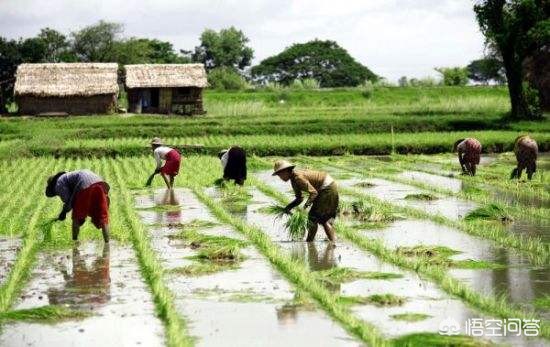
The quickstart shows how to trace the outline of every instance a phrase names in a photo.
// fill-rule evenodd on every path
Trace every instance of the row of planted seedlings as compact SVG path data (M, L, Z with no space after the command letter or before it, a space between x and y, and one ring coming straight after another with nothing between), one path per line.
M550 193L548 189L550 182L548 172L550 168L550 157L545 153L540 153L537 162L537 171L532 180L527 180L525 170L521 179L509 179L511 171L516 165L516 158L512 152L497 154L484 154L475 176L460 175L456 157L451 155L419 156L407 156L395 155L391 157L398 166L408 170L413 170L456 179L462 184L460 192L473 199L486 197L488 195L495 199L501 200L513 206L527 206L531 208L528 212L534 216L544 217L548 218L547 210L550 206ZM485 194L479 196L479 191L483 191Z
M220 189L208 188L198 196L206 195L207 205L208 198L213 199L220 214L229 216L225 217L227 221L238 226L244 224L259 230L262 238L269 238L271 243L281 252L295 261L294 266L305 267L311 276L335 297L336 302L349 308L351 314L363 322L377 328L383 336L397 343L432 343L483 344L488 342L481 340L473 340L466 336L450 337L437 334L441 323L448 319L459 320L475 316L474 311L465 306L460 299L450 297L429 281L425 281L413 272L401 270L397 267L377 258L374 254L350 242L343 241L336 244L322 242L306 243L302 241L304 230L299 240L289 239L289 231L293 230L292 224L303 224L304 218L303 213L296 214L288 220L283 216L275 217L272 213L281 210L272 204L285 202L286 197L281 197L278 192L258 179L250 178L255 187L240 188L229 185ZM200 169L203 173L217 170L212 164Z
M185 319L196 344L220 344L235 340L240 344L276 344L356 345L361 341L371 345L386 345L385 341L376 329L351 315L347 303L341 301L322 285L317 275L312 273L300 262L295 260L284 252L259 229L232 213L235 204L225 205L220 201L240 204L245 190L229 186L219 190L212 189L213 183L219 176L219 164L211 157L190 157L185 159L177 185L187 186L170 192L163 188L148 190L138 189L134 192L137 209L150 234L150 242L164 268L166 283L175 296L174 301L180 315ZM123 170L130 172L138 172L145 177L139 161L132 161ZM139 189L140 183L136 182L135 187Z
M300 159L306 163L320 166L343 178L342 183L348 188L365 193L374 198L390 202L410 214L419 217L429 219L439 224L461 230L472 235L489 239L504 247L517 249L527 256L534 265L545 266L550 262L550 248L548 244L541 236L547 235L547 226L543 220L540 225L528 219L523 219L510 211L514 210L508 206L487 198L485 203L470 201L432 187L424 182L412 181L400 177L401 170L395 169L389 169L385 166L381 167L375 162L370 165L361 163L370 159L356 157L350 158L344 163L340 163L321 158L309 158L304 157ZM531 233L535 235L525 235Z
M462 251L462 257L468 254L476 259L492 262L496 265L477 266L478 268L489 267L493 268L472 273L456 271L455 275L473 285L482 292L504 294L512 302L517 303L528 310L535 309L538 316L545 319L549 318L548 291L550 284L548 277L548 245L544 240L518 235L509 227L513 218L521 218L516 215L511 215L506 205L504 207L491 200L485 204L478 204L469 212L454 221L447 218L429 213L448 207L449 198L439 191L435 192L422 183L413 186L401 184L407 182L393 176L381 176L390 180L394 179L397 183L372 178L377 167L376 163L369 166L373 169L368 171L355 160L360 159L369 163L368 158L352 158L356 166L340 165L331 165L332 168L342 168L353 173L363 172L359 179L343 180L343 184L350 183L355 194L366 194L375 199L387 200L393 204L398 204L403 212L414 218L429 219L437 224L431 224L431 233L420 232L425 226L402 228L407 222L399 223L391 229L403 243L407 238L413 242L436 243L446 245ZM379 188L389 184L393 188L398 187L392 199L379 194ZM435 207L433 211L419 212L417 208L430 208L439 204L439 208ZM381 233L382 238L391 238L392 233ZM512 278L516 276L523 278L520 285ZM400 228L407 229L407 234L399 232ZM457 233L458 229L473 236ZM481 276L482 280L477 279L480 272L487 276ZM430 199L420 201L415 199L427 197ZM450 197L454 200L464 201L456 197ZM327 162L321 160L316 160L322 164ZM414 201L407 201L411 196ZM395 244L400 242L389 240ZM380 186L375 185L382 182ZM485 240L479 238L489 238Z
M459 297L486 314L506 318L519 316L528 319L541 319L541 334L547 336L547 322L544 321L546 312L543 308L536 315L531 312L531 305L522 305L521 309L500 293L515 294L517 299L524 300L526 294L533 295L532 291L543 296L538 299L544 303L547 283L547 269L543 268L524 269L525 258L515 252L478 238L473 238L455 229L424 220L430 216L420 213L413 209L396 206L361 191L368 182L360 182L355 188L342 188L345 193L371 205L380 207L384 210L391 210L415 220L398 220L389 224L388 228L379 228L374 225L374 229L365 225L357 225L349 230L341 226L345 236L350 238L366 249L374 252L384 248L381 252L383 258L403 267L414 270L434 280L448 293ZM516 279L516 275L523 278L527 275L533 277L526 283ZM270 176L263 172L258 174L262 181L268 180ZM404 261L412 256L421 259L414 262ZM504 253L504 259L500 259L498 252ZM267 188L276 195L277 191Z
M26 160L21 164L32 172L38 172L22 183L24 194L14 195L11 229L2 229L14 235L21 235L21 247L5 281L0 289L1 306L0 311L0 344L5 345L68 343L111 345L117 342L129 344L162 345L165 339L163 322L169 327L170 310L162 307L162 287L147 277L148 267L143 261L137 262L136 254L141 261L144 251L138 247L133 248L130 242L139 237L139 232L132 223L134 216L133 208L126 208L126 187L114 168L121 163L115 159L62 159L45 158ZM71 239L71 221L54 221L62 207L59 199L47 199L44 194L45 183L48 176L58 171L67 171L86 168L101 175L110 185L110 214L111 244L104 244L100 232L88 223L81 229L79 242L73 243ZM167 336L167 340L178 342L183 340ZM178 327L176 335L181 335L183 330Z

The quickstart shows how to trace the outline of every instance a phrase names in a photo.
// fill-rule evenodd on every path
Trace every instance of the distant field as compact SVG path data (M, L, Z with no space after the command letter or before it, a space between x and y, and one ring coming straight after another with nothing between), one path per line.
M509 108L507 91L500 87L434 87L430 88L378 88L369 100L363 96L360 89L348 89L297 91L285 90L271 91L225 92L206 91L205 99L206 116L193 117L139 115L85 116L62 118L5 118L0 120L0 158L14 152L22 156L50 155L65 156L96 155L121 155L128 156L147 153L147 138L161 136L174 145L199 144L204 146L189 148L187 152L214 153L221 147L236 144L244 145L252 153L260 155L283 155L306 154L317 155L350 153L361 154L412 153L436 153L449 151L455 139L466 136L480 137L487 151L509 151L515 136L530 132L538 141L542 150L550 150L550 122L510 122L502 120Z

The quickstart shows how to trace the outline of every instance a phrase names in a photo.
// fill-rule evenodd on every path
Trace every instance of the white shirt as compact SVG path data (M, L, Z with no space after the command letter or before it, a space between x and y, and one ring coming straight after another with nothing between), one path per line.
M157 169L161 168L162 164L162 160L166 160L166 156L171 150L172 152L172 148L165 146L158 146L154 151L154 157L156 161L157 165Z
M328 188L334 181L334 180L328 173L325 178L321 187L321 190Z
M227 165L228 159L228 157L229 151L226 151L221 157L220 159L222 167L223 170L224 168L224 171Z

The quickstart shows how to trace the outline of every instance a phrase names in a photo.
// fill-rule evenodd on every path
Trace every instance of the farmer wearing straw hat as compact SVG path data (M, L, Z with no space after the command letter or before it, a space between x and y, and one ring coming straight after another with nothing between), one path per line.
M455 142L453 150L458 152L458 156L462 171L463 174L467 174L471 176L475 176L476 170L476 165L479 165L482 148L481 143L477 139L473 138L468 138L464 139L461 139Z
M150 186L155 175L160 173L164 180L168 189L172 189L174 184L174 178L178 175L180 166L181 158L180 153L175 149L163 145L161 138L155 137L151 142L154 157L156 161L156 168L154 172L147 181L146 186ZM163 160L166 162L162 165Z
M295 194L295 199L284 208L288 214L295 207L301 204L303 200L302 192L307 192L309 196L304 206L306 208L311 206L309 213L309 229L306 241L310 242L314 240L318 227L318 223L322 225L329 240L335 242L335 233L332 224L333 219L336 217L339 200L337 185L333 178L325 172L310 170L294 170L295 166L284 160L275 161L273 176L277 175L281 179L286 182L290 180Z
M220 160L222 166L223 172L223 180L234 180L235 184L242 186L247 177L247 173L246 152L241 148L237 146L233 146L228 149L225 149L219 152L218 156Z
M65 220L67 213L72 210L72 239L77 241L80 229L88 216L90 216L95 227L102 230L103 237L105 242L109 243L109 214L108 210L110 201L108 196L109 186L100 176L88 170L79 170L70 172L60 172L48 178L45 194L48 197L59 196L63 202L63 208L57 219L61 221Z
M517 167L513 169L511 175L511 179L516 178L520 178L523 170L526 169L527 173L528 179L531 180L533 175L536 171L536 162L538 155L538 147L537 142L533 139L526 135L517 137L515 142L514 151L517 161Z

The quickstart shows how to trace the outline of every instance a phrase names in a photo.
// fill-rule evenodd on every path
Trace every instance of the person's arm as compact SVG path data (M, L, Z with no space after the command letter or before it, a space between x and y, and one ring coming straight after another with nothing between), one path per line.
M464 154L462 150L460 149L458 149L458 156L459 162L461 166L462 171L465 172L466 172L464 157Z
M156 174L160 172L162 165L162 160L159 149L154 151L154 156L156 163L156 168L154 174Z
M72 208L72 201L74 197L74 194L69 185L67 181L64 180L63 182L59 182L56 187L56 191L63 203L63 206L58 218L58 220L62 221L66 219L66 215Z

